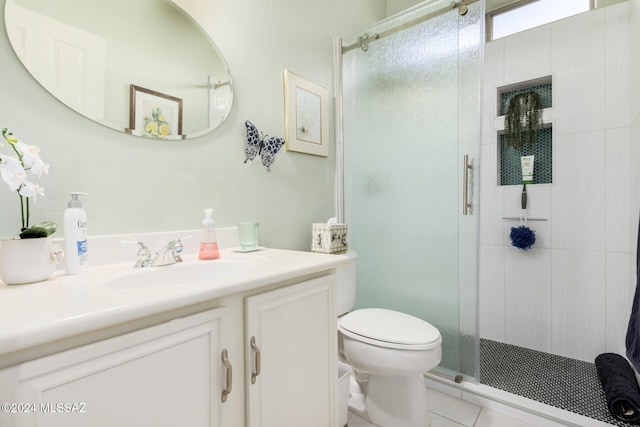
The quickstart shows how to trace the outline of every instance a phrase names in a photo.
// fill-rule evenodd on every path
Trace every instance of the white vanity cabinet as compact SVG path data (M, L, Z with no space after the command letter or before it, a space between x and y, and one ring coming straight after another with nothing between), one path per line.
M335 425L335 386L337 374L337 351L336 324L333 282L336 276L331 275L245 298L245 356L246 370L245 374L247 405L247 427L281 427L285 426L326 427Z
M163 318L162 323L29 361L0 370L0 403L7 403L0 412L0 426L5 427L111 427L115 426L158 427L286 427L290 426L321 427L335 426L336 340L335 305L335 274L328 274L306 280L295 280L234 294L212 301L204 301L177 313L175 318ZM232 391L223 399L224 391Z
M154 426L226 426L221 395L226 383L227 370L222 360L229 339L226 335L226 308L217 308L35 360L0 371L0 401L10 403L16 407L3 407L0 417L0 426L72 427Z

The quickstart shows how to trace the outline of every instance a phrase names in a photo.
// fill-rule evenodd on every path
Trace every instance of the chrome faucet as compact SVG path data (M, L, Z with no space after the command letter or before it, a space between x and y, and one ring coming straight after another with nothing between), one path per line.
M178 238L169 242L166 246L156 253L155 257L151 261L150 266L154 267L157 266L161 266L173 264L183 261L180 255L183 249L182 240Z
M133 242L123 241L122 244L137 244L138 248L136 255L136 262L133 268L154 267L174 264L183 261L180 254L183 250L182 240L179 238L169 242L160 250L156 252L154 257L148 247L142 242Z

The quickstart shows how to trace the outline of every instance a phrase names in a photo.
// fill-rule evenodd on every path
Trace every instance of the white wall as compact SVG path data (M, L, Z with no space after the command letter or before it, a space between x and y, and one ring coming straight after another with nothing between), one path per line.
M485 51L483 141L481 160L480 260L480 337L487 338L589 361L604 350L624 354L624 339L635 282L635 236L638 213L638 184L631 179L639 168L630 162L630 153L637 152L637 116L632 117L629 97L631 43L630 3L623 3L583 14L486 44ZM532 250L524 251L509 246L509 229L520 221L502 220L503 216L519 215L521 186L498 187L496 157L496 87L547 75L553 75L553 108L549 114L553 123L553 184L527 186L530 216L549 219L527 224L536 231L537 241ZM639 24L637 12L632 18L635 26Z
M397 14L418 4L423 2L419 0L386 0L386 16L388 17Z
M245 120L249 119L268 135L284 135L283 69L287 68L327 87L332 94L333 35L350 35L385 17L385 0L356 0L345 3L338 0L318 1L313 0L289 1L213 0L199 3L202 12L197 17L225 56L233 74L236 92L233 109L227 121L212 134L184 142L154 142L122 134L94 123L63 106L32 79L15 56L4 31L0 32L0 127L8 127L22 139L41 148L42 157L50 164L50 173L39 182L45 187L46 198L38 198L32 214L32 222L50 219L61 222L69 191L86 191L90 194L86 199L90 235L189 229L199 227L203 208L214 207L218 226L228 226L242 220L256 220L261 222L261 243L268 246L305 250L309 248L311 224L334 215L334 186L335 162L332 131L330 156L326 158L281 151L269 175L258 160L244 165ZM0 182L0 238L17 234L19 215L17 197ZM4 22L4 2L0 2L2 17ZM329 115L333 124L333 108Z

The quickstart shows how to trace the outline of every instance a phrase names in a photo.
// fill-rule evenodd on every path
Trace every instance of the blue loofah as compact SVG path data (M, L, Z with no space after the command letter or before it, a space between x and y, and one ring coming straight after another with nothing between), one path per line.
M510 237L512 246L516 247L520 249L527 250L534 244L536 240L534 231L523 225L518 227L511 227Z

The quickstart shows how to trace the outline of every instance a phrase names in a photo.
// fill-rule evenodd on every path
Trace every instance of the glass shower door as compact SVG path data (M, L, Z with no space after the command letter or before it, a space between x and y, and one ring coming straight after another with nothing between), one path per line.
M466 15L461 16L457 9L440 12L450 3L438 1L419 6L382 22L350 40L344 40L342 61L345 219L349 225L350 247L358 253L357 270L357 307L381 307L405 312L426 320L438 328L443 336L443 360L438 368L449 374L476 377L477 339L476 324L477 242L477 209L474 197L473 165L477 164L480 136L480 64L482 40L482 2L471 4ZM471 204L470 215L464 215L463 209L467 202L462 200L465 170L470 172L467 199ZM470 156L471 168L462 165L465 153Z

